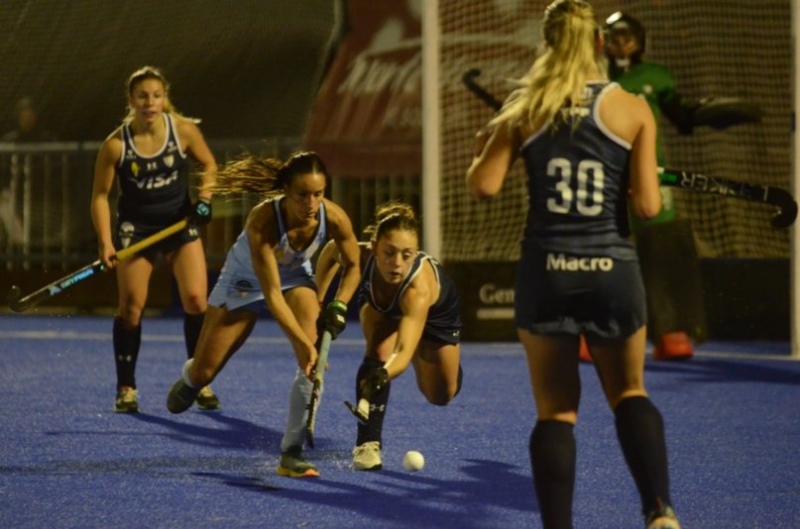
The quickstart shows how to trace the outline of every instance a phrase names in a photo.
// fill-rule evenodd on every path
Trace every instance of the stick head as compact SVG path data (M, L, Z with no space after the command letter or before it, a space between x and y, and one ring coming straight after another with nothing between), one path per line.
M790 196L778 203L778 212L771 218L771 225L777 229L784 229L790 227L796 220L798 209L797 203Z
M7 302L9 306L12 310L16 312L20 312L24 311L26 307L19 302L22 293L20 287L13 285L7 296Z

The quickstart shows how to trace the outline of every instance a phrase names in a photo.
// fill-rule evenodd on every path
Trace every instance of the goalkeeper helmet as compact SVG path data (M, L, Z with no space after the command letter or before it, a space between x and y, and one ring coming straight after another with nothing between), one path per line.
M639 20L632 16L621 11L618 11L609 16L605 22L606 50L610 49L609 54L610 58L618 62L621 60L628 61L632 64L640 63L646 47L646 35L645 28ZM626 56L621 56L613 51L623 47L619 44L633 38L637 45L636 50Z

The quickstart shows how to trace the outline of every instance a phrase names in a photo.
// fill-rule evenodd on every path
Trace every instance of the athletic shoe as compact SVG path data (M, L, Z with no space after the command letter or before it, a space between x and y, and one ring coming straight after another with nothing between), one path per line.
M355 447L353 451L353 465L355 470L362 471L382 470L382 465L380 447L380 443L376 441L364 443Z
M129 386L123 386L118 389L114 407L114 411L117 413L136 413L139 411L138 400L138 392L136 389Z
M647 529L680 529L680 525L674 510L669 506L663 506L658 509L651 512L647 515L645 520ZM661 520L657 522L654 520Z
M209 411L221 408L221 402L209 386L202 387L196 397L197 407L201 410Z
M585 362L589 363L594 362L590 354L586 340L584 336L580 334L580 340L579 359L581 362Z
M277 474L281 476L297 478L310 477L318 477L319 473L317 467L311 463L307 462L304 458L302 448L298 446L293 446L287 451L282 453L279 465L277 469Z
M167 409L172 413L182 413L191 407L195 400L200 390L189 386L184 382L183 378L179 378L173 385L167 397Z
M685 332L672 332L663 334L660 338L654 345L653 354L653 358L660 361L679 360L685 360L690 359L693 355L693 348L691 340Z

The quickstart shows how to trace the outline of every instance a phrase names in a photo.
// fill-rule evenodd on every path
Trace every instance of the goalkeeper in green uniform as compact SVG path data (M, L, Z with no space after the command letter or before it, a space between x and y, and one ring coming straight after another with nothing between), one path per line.
M671 188L661 187L663 209L656 218L645 221L632 218L632 228L634 232L648 300L648 328L654 344L654 358L660 360L688 359L693 355L692 339L699 341L705 338L705 316L703 308L701 275L691 227L687 220L676 219ZM680 134L691 134L694 127L703 125L721 129L740 123L760 121L761 110L736 98L708 98L694 101L684 98L678 93L675 79L669 69L663 65L643 59L646 43L644 26L635 18L626 13L616 12L606 19L606 50L609 60L609 78L618 83L626 90L642 97L647 101L659 123L663 115L674 125ZM663 146L657 140L657 157L659 166L664 167Z
M690 332L696 340L703 337L705 324L701 293L701 278L690 226L684 221L676 221L671 187L661 187L663 208L658 216L646 222L631 218L647 294L648 306L648 326L654 345L653 356L657 359L688 359L694 354ZM691 116L694 105L685 104L677 91L676 82L670 70L663 65L643 59L646 43L644 27L637 19L623 12L616 12L606 20L606 49L609 59L609 79L618 82L624 89L645 98L660 125L663 114L674 124L680 133L689 134L693 128ZM657 141L657 157L659 166L664 167L663 147L661 141ZM689 276L673 278L676 265L680 266ZM674 246L682 247L687 251L676 254Z
M631 218L648 299L648 326L654 345L653 356L657 359L688 359L694 354L689 332L694 331L695 339L702 337L704 327L699 267L694 249L691 228L684 222L677 223L671 188L662 187L662 209L658 216L646 222ZM606 50L609 57L609 79L619 83L625 90L645 98L661 126L663 114L684 134L692 132L691 107L684 105L676 89L676 82L670 70L663 65L642 59L646 44L644 26L636 19L626 13L616 12L606 20ZM696 291L681 295L691 286L671 281L670 267L682 261L696 287ZM666 241L682 244L690 249L689 253L676 255L673 248L666 248ZM659 166L664 167L663 145L657 140L657 158ZM686 321L686 316L694 316L693 321ZM678 281L686 281L686 277L677 277Z

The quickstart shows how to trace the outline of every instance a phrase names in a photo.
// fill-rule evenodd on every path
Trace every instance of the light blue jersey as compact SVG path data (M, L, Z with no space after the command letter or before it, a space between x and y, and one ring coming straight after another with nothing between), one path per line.
M219 277L209 298L209 305L220 307L224 306L232 310L261 301L265 299L254 267L246 228L240 234L228 253ZM277 197L272 202L278 224L279 242L275 252L281 283L281 290L285 291L301 286L316 288L311 258L328 241L327 219L324 201L320 203L319 220L316 234L305 248L296 249L291 246L286 230L285 224L280 208L280 202L285 197ZM261 308L259 304L251 309L257 311Z

